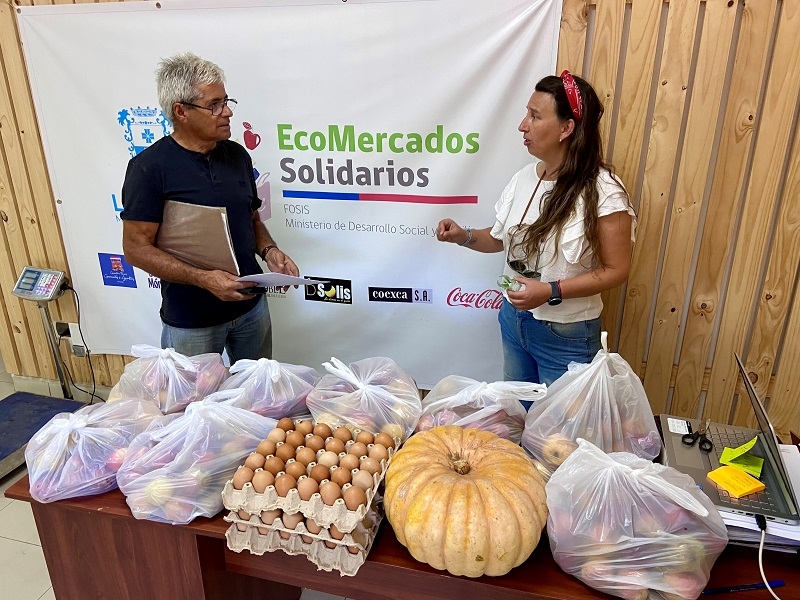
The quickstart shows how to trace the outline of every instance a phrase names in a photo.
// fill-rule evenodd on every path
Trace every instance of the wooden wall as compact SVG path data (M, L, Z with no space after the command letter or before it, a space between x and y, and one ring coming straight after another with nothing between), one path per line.
M741 388L732 354L739 352L779 431L800 430L800 301L796 293L800 255L800 138L797 134L800 100L800 0L564 0L557 71L567 68L592 82L607 107L603 125L607 155L631 193L640 219L633 268L627 286L606 295L605 324L621 354L640 373L654 411L691 416L704 415L720 422L748 423L749 403L738 401ZM37 308L10 295L17 274L26 263L68 270L61 238L17 33L13 6L2 1L0 9L0 211L2 221L0 257L0 352L10 373L55 379ZM92 356L99 384L114 384L127 360L119 356ZM74 298L67 295L56 304L54 319L76 321ZM87 360L68 357L76 381L90 380Z

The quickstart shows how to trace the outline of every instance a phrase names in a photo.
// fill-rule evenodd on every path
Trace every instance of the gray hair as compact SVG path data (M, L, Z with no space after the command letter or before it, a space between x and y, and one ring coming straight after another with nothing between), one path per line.
M224 73L220 67L214 63L200 58L194 54L188 52L178 54L162 60L159 65L156 75L157 90L159 102L168 119L174 122L173 104L183 102L194 103L202 97L195 86L199 84L208 84L225 83Z

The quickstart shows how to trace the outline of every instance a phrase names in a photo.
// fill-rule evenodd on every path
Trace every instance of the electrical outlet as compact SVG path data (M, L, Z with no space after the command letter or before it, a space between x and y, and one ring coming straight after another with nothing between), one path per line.
M77 357L85 357L86 355L86 348L83 346L79 344L72 344L72 353Z

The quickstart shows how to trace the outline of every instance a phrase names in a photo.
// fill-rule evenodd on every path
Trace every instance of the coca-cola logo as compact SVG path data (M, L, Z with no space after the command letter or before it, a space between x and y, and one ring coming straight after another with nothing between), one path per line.
M472 308L499 310L502 306L503 298L502 293L496 289L488 289L481 292L464 292L459 286L450 291L447 297L447 304L451 306L462 306Z

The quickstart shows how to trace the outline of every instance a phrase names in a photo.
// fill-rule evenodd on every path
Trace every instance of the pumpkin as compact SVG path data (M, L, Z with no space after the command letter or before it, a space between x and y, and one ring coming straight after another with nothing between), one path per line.
M393 457L385 476L385 511L398 539L416 560L451 573L470 577L503 575L526 560L537 545L547 519L547 509L543 479L531 461L519 446L488 431L451 426L442 426L414 434Z

